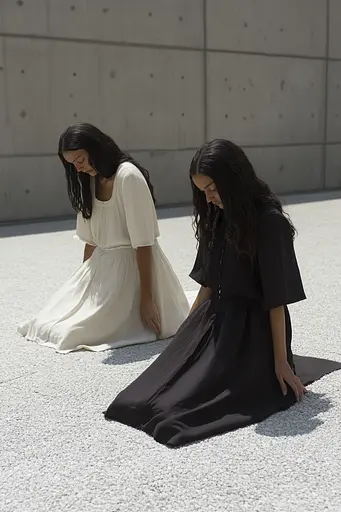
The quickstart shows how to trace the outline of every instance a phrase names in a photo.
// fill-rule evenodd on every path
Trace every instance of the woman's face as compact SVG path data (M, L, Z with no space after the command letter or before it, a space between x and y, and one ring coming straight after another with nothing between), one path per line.
M93 169L89 161L89 155L86 150L80 149L81 150L69 151L63 152L63 158L69 163L73 164L77 172L81 172L87 174L91 176L96 176L97 174L96 170Z
M192 180L195 186L201 191L205 193L207 203L211 203L219 207L219 208L223 209L223 205L215 184L211 178L205 175L200 174L196 174L192 176Z

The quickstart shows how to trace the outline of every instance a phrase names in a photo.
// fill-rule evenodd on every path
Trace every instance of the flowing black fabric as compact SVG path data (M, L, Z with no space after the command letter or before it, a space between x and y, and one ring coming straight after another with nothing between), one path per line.
M293 392L289 387L287 395L283 396L275 374L273 347L269 310L285 305L287 354L289 363L307 385L327 374L341 368L341 364L321 359L293 356L291 349L292 331L287 305L306 299L295 254L289 221L277 211L266 211L260 219L259 226L258 252L254 262L240 256L226 239L224 221L217 225L214 242L207 265L203 265L202 252L200 246L191 276L197 283L212 288L212 298L203 304L189 316L168 346L146 371L117 396L105 413L106 419L114 420L144 431L157 441L171 447L179 446L215 435L220 434L261 421L279 411L289 408L296 400Z

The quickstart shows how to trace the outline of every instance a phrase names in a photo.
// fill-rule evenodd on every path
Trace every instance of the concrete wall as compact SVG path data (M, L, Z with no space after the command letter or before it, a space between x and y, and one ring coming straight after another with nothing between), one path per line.
M208 138L219 137L229 138L244 146L260 175L264 176L278 193L341 187L341 0L163 0L0 0L0 220L4 221L65 215L71 212L66 194L63 171L55 156L59 134L68 125L80 120L92 122L112 135L119 145L128 150L150 169L160 204L183 203L190 199L187 173L190 160L196 148Z

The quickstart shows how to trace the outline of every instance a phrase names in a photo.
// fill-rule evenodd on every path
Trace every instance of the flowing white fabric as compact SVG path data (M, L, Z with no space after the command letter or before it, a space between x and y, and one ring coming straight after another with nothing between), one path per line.
M93 185L93 213L90 220L86 220L79 214L77 218L77 238L96 247L90 259L83 263L50 300L37 316L27 323L19 327L19 332L28 339L52 348L61 353L82 349L97 351L156 340L156 335L143 327L140 315L140 282L135 249L144 246L152 246L153 262L153 283L154 299L160 312L162 329L161 338L167 338L173 336L189 312L189 305L183 290L172 268L157 241L159 231L155 209L148 186L141 172L132 163L124 163L119 168L116 175L111 199L105 202L97 200Z

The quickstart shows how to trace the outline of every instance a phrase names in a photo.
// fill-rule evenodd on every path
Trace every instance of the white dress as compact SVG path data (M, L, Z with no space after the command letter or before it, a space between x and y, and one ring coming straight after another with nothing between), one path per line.
M38 315L29 322L19 327L19 332L28 339L45 346L54 348L57 352L65 353L81 349L97 351L156 340L156 335L143 326L140 316L140 282L135 249L144 246L151 246L154 261L153 274L153 285L154 299L161 317L161 338L165 339L174 335L188 314L189 304L182 288L171 266L158 243L159 231L155 208L148 186L142 173L131 163L123 163L117 170L111 199L105 202L96 199L94 191L94 179L92 184L93 200L93 212L90 220L84 220L80 213L77 217L77 238L88 244L96 246L91 258L84 262L51 299Z

